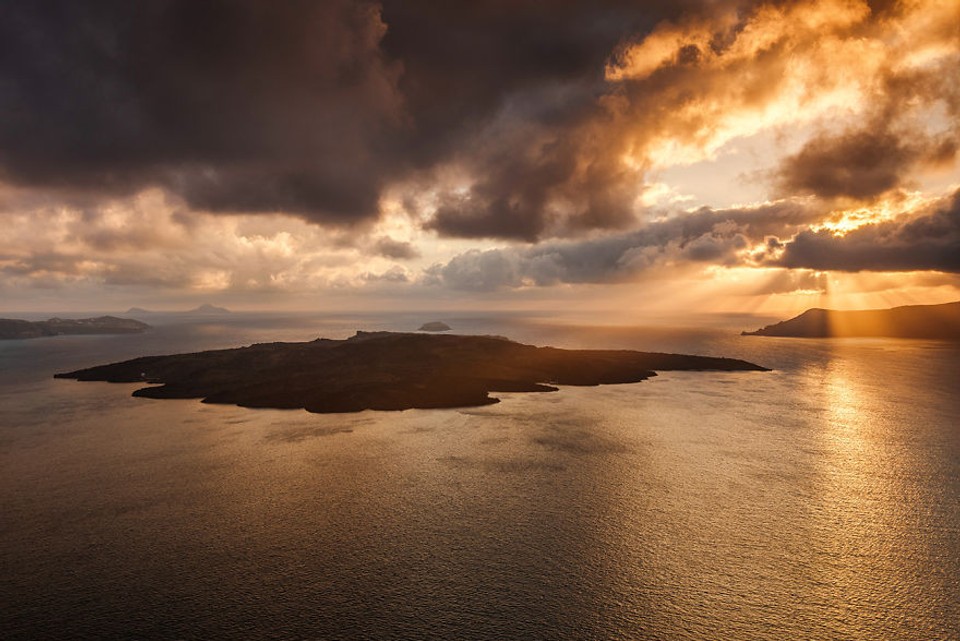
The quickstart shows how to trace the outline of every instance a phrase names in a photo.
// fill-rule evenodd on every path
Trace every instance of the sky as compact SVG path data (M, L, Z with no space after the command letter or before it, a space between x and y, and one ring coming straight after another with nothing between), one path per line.
M584 310L624 319L696 311L790 315L810 307L861 308L960 300L960 0L828 0L806 1L476 0L471 2L306 0L96 0L89 2L0 0L0 311L175 309L211 302L242 310Z

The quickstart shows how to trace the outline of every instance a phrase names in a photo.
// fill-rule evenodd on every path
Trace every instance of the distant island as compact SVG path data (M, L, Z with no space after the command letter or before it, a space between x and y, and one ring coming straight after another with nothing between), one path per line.
M136 320L107 316L95 317L97 318L73 319L52 318L44 321L30 321L15 319L0 319L0 339L22 339L71 334L119 334L142 333L151 327L147 324Z
M186 312L188 314L207 314L211 315L228 314L233 313L229 309L209 304L203 304Z
M439 332L450 331L451 327L445 323L440 321L433 321L422 324L418 331L431 332Z
M741 332L746 336L768 336L817 338L840 337L881 337L960 340L960 301L938 305L923 305L905 306L879 310L841 311L822 309L811 309L796 317L752 332Z
M135 391L134 396L161 399L201 398L206 403L230 404L254 408L302 409L318 413L480 406L499 402L490 392L545 392L558 390L553 385L591 385L639 382L656 375L654 370L767 371L763 367L736 359L616 350L571 350L525 345L498 337L379 332L359 332L347 340L320 339L303 343L264 343L241 348L185 354L147 357L54 375L69 380L151 384Z
M221 315L233 313L229 309L208 304L203 304L187 311L159 311L149 310L138 307L132 307L124 313L131 315L160 314L208 315Z

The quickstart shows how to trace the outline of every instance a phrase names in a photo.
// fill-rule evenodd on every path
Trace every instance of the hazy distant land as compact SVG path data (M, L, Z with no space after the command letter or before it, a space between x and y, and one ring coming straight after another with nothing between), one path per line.
M0 319L0 339L22 339L71 334L118 334L141 333L151 327L145 323L131 319L119 318L111 316L102 316L97 318L74 319L53 318L43 321L29 321L17 319Z
M479 406L498 402L489 392L537 392L556 391L555 385L590 385L638 382L656 375L654 370L766 371L763 367L736 359L616 350L571 350L525 345L498 337L375 332L360 332L346 340L319 339L303 343L265 343L234 349L142 358L55 375L80 381L139 382L156 384L136 390L134 396L153 398L202 398L205 403L233 404L253 408L303 409L318 413Z
M142 315L149 314L153 315L168 314L197 315L221 315L233 313L229 309L208 304L203 304L187 311L160 311L150 310L138 307L132 307L127 310L126 314L131 315Z
M744 335L818 338L837 337L880 337L960 340L960 301L938 305L923 305L905 306L880 310L843 311L820 309L811 309L796 317L752 332L743 332Z

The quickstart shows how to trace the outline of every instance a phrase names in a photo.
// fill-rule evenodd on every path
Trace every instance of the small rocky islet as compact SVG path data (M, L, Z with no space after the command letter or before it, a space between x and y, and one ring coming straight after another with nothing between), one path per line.
M448 325L441 321L433 321L422 324L417 331L424 332L441 332L450 331L453 329Z

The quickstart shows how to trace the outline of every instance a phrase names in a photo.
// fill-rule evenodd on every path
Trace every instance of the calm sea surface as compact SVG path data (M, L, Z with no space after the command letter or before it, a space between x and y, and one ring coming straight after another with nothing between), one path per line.
M232 316L225 320L161 319L143 336L88 336L0 342L0 639L17 639L785 639L960 640L960 345L925 341L777 339L739 336L729 329L598 328L518 318L444 318L461 333L501 333L524 342L572 347L630 348L740 357L776 369L768 373L666 373L641 384L565 389L551 394L497 394L504 402L484 408L324 415L132 398L134 386L52 380L52 373L144 355L236 346L261 341L347 337L357 329L411 329L432 318Z

